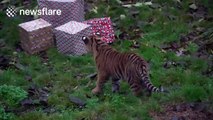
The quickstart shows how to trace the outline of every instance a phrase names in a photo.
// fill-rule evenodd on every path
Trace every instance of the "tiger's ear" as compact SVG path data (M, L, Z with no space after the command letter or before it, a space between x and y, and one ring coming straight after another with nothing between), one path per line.
M86 45L89 41L89 40L86 36L83 36L82 39Z

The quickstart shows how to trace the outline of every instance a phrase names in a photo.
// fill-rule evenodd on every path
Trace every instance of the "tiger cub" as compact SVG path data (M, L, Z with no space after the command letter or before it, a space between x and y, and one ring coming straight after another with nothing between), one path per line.
M113 92L118 92L120 87L119 82L120 79L123 79L127 81L130 86L131 90L132 90L134 95L138 96L142 92L142 88L146 88L147 89L149 93L154 92L162 92L164 91L159 88L155 87L149 80L147 66L147 62L143 59L137 55L133 53L121 53L115 50L110 46L106 43L101 40L102 38L97 35L92 35L94 36L86 37L81 38L84 42L88 51L91 52L96 63L96 67L98 71L97 73L98 75L97 79L96 86L92 91L93 94L98 94L102 92L104 84L111 76L112 80L112 88Z

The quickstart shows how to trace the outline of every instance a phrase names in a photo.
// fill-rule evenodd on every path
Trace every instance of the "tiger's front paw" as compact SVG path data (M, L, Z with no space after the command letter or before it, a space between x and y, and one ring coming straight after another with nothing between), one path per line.
M97 87L93 89L92 92L92 93L96 95L101 93L101 89Z

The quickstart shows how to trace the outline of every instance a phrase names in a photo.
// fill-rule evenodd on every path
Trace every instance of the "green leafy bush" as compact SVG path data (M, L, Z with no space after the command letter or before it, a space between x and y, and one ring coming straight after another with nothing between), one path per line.
M0 102L2 102L6 104L6 105L13 106L17 105L20 101L27 97L27 92L22 89L19 87L13 86L4 85L0 86Z
M9 113L6 113L4 109L0 106L0 120L13 120L14 118L13 114Z

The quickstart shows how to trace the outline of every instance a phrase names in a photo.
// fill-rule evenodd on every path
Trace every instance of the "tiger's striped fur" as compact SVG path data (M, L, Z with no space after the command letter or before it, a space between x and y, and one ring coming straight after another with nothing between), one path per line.
M106 43L101 40L102 38L98 36L92 36L88 37L84 37L82 38L85 44L88 51L92 52L96 65L98 72L98 76L96 84L96 86L92 91L93 94L97 94L102 92L104 84L111 76L112 80L113 90L115 92L119 91L119 80L122 79L126 80L130 86L131 90L133 91L134 95L138 96L141 92L144 87L150 92L160 92L161 90L153 85L150 81L149 79L147 67L147 62L143 59L137 55L133 53L121 53L115 50L110 46Z

